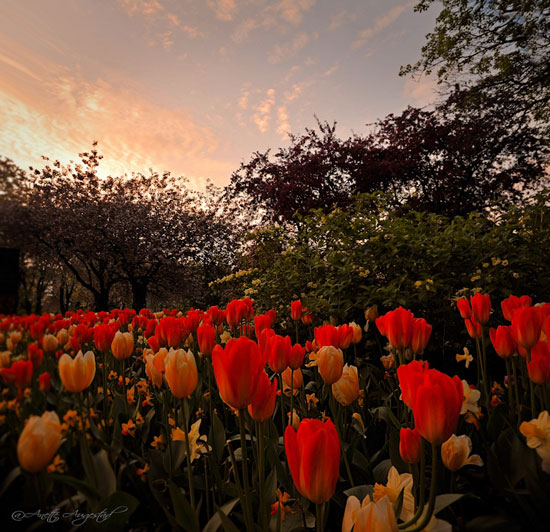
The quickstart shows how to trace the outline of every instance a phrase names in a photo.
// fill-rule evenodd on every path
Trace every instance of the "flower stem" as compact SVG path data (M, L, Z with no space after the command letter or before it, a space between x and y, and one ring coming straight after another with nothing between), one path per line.
M316 504L316 531L319 532L323 532L324 530L324 515L325 503L320 503L322 504Z
M192 477L191 454L188 427L188 421L186 412L185 407L185 400L183 397L181 400L181 406L183 418L184 431L186 443L186 457L188 473L188 482L189 486L190 502L194 512L195 510L195 502L193 482Z
M243 478L243 499L244 511L246 519L247 530L252 530L252 521L251 510L248 496L250 492L248 473L248 462L246 448L246 441L244 419L246 410L244 408L239 410L239 419L241 443L242 462Z

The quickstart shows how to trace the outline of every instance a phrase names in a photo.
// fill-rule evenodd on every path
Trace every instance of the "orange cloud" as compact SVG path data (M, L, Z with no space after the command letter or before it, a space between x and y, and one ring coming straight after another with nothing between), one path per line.
M136 13L144 15L152 15L161 11L165 8L162 5L159 0L119 0L119 4L131 15Z
M266 91L266 96L260 103L256 108L256 112L253 116L253 120L256 125L261 133L265 133L268 129L271 118L271 110L275 102L275 90L271 88Z
M236 5L235 0L208 0L208 5L214 12L217 18L221 20L230 21L233 19L234 12L236 9Z
M408 78L405 80L402 92L402 96L406 99L408 104L423 107L433 104L437 94L436 91L437 83L436 79L423 76L417 80L412 78Z

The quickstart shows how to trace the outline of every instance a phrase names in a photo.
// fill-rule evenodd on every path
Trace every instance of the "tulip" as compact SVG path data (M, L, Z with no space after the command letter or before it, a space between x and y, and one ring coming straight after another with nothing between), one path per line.
M465 319L465 325L467 329L469 336L474 339L477 338L481 338L482 334L482 326L472 318L473 319Z
M354 329L350 326L346 324L342 324L338 329L338 347L341 349L347 349L353 341L354 335Z
M240 325L243 320L247 317L249 309L247 303L243 300L233 300L227 304L226 311L226 319L229 326L234 329Z
M398 526L393 507L386 495L377 502L372 501L368 494L361 504L355 495L348 497L346 504L342 526L342 532L359 532L398 532Z
M390 345L397 350L401 351L410 346L414 320L413 313L401 307L393 310L380 317L375 322L381 334L387 337Z
M426 363L423 368L416 365L409 369L409 367L413 362L405 366L400 366L397 371L404 402L412 408L416 427L420 435L434 445L441 444L449 438L456 428L463 402L463 385L460 379L456 376L452 378L445 374L433 369L429 369Z
M201 325L196 330L199 348L201 353L206 356L210 356L213 348L216 342L215 328L211 325Z
M271 329L264 329L261 333L258 342L262 355L265 355L267 346L268 343L270 338L275 335L275 332Z
M149 379L155 386L160 388L162 386L163 376L162 372L158 371L154 364L154 360L155 356L150 354L145 357L145 364L146 362L145 370L146 374Z
M301 320L304 325L310 325L312 324L315 317L315 313L309 312L307 308L304 308Z
M43 350L38 347L38 344L33 343L28 346L28 359L33 363L33 368L37 368L41 366L43 361L44 355Z
M0 373L7 384L14 384L18 390L18 397L21 398L23 394L23 390L30 385L32 378L33 370L33 366L32 362L27 360L28 361L19 361L15 362L8 368L4 368L0 369Z
M320 374L326 384L331 385L338 381L342 375L344 363L344 359L342 350L331 345L328 345L321 348L318 352L318 366Z
M362 329L357 323L353 322L352 322L348 325L352 328L353 332L353 336L351 341L353 344L357 344L361 341L362 337Z
M271 317L267 314L263 314L255 317L254 320L254 325L256 338L258 341L260 337L263 330L268 329L272 327L272 321Z
M161 319L155 329L155 333L160 345L176 348L180 346L184 333L181 320L173 316L168 316Z
M413 355L421 354L423 353L428 342L432 331L432 326L427 323L425 319L422 318L414 319L412 332L411 337L411 343L410 345Z
M253 402L261 374L265 366L265 359L262 355L257 344L246 337L228 340L224 349L219 345L215 346L212 353L212 361L215 377L222 400L231 407L238 410L243 409Z
M24 428L19 437L17 445L17 453L19 462L22 468L31 473L37 473L47 465L53 458L61 442L61 427L58 415L54 412L47 411L40 416L30 416L26 423Z
M513 354L517 352L517 345L512 330L511 326L499 326L496 330L490 327L489 334L491 342L496 352L501 358L506 359L510 358Z
M511 295L506 299L502 300L501 305L502 310L504 318L508 321L512 321L513 314L517 308L524 307L530 307L532 304L532 299L526 295L519 297Z
M133 334L128 332L123 333L119 331L117 331L113 339L111 346L111 350L114 356L119 360L124 360L131 356L134 348L134 341Z
M324 422L312 419L301 420L297 431L290 425L285 429L284 441L288 464L294 482L298 491L315 504L321 504L326 502L333 496L339 476L340 454L340 443L336 428L330 419Z
M292 347L291 344L291 340L289 336L284 337L277 335L272 335L267 341L265 353L269 366L274 373L281 373L289 366L289 359Z
M401 428L400 433L400 439L399 452L404 462L411 464L418 463L420 459L421 445L420 435L417 429Z
M477 322L483 325L487 323L489 319L491 308L490 296L478 293L470 298L473 318Z
M172 393L177 398L188 398L192 394L196 387L198 382L198 373L194 355L190 350L186 351L182 349L175 350L171 349L164 360L165 372L165 377Z
M58 341L56 337L52 334L45 334L42 338L42 347L45 352L50 353L55 352L58 347Z
M466 320L467 319L471 319L472 315L472 310L470 306L470 304L467 298L462 298L457 301L457 307L462 318Z
M51 386L51 380L50 373L46 372L45 372L40 375L38 380L39 384L39 388L42 392L46 392L50 390Z
M324 325L326 326L316 327L314 331L315 340L319 348L327 346L332 346L339 349L340 343L340 336L338 328L331 325Z
M483 466L483 463L479 455L470 455L472 448L472 443L470 438L465 435L457 436L454 433L450 438L442 444L441 451L442 460L445 466L452 472L454 472L466 465L470 465Z
M66 345L69 341L69 336L68 332L65 328L61 328L58 332L56 336L59 345L63 347L67 346Z
M290 368L296 370L300 368L303 362L305 355L305 348L299 344L294 344L290 352L288 363Z
M544 316L539 307L520 307L515 310L512 319L512 329L517 343L527 350L529 350L539 342L540 337L544 321Z
M364 312L365 317L366 321L371 322L375 321L379 316L378 309L378 308L376 304L367 308Z
M94 327L93 333L94 343L99 352L106 353L110 348L114 338L117 329L116 325L110 324L101 324Z
M297 321L301 320L303 309L302 304L300 300L296 300L296 301L291 302L291 316L292 320Z
M58 366L60 378L64 386L67 391L77 393L82 391L90 385L95 375L96 368L94 352L88 351L84 356L80 350L74 359L69 354L63 354L59 360Z
M546 384L550 379L550 351L547 342L539 342L531 349L531 360L527 362L527 366L529 377L534 384Z
M353 403L359 397L359 384L357 367L344 364L342 375L339 380L332 384L332 392L335 399L343 406L347 406Z
M300 369L296 370L295 369L292 375L292 370L289 366L281 375L284 384L288 391L292 390L294 395L299 391L303 384L303 375Z
M277 389L278 383L275 377L271 383L265 371L260 374L256 395L252 403L248 405L248 411L250 415L255 421L262 422L271 418L273 414L275 407L277 395Z

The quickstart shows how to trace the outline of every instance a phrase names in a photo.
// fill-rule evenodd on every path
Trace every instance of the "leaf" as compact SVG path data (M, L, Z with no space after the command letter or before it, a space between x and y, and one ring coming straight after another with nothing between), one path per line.
M355 496L360 502L364 499L366 495L372 496L374 491L374 486L371 484L362 485L353 487L348 489L343 492L346 496L350 497L351 496Z
M400 492L396 501L393 506L394 513L397 519L401 514L403 504L404 490L404 489L403 487Z
M100 512L94 523L94 528L98 530L114 531L115 530L124 530L129 521L131 516L140 504L139 500L129 493L121 491L117 491L113 493L100 504ZM100 516L107 514L104 520Z
M231 512L235 505L240 502L240 498L236 498L231 501L227 503L220 507L217 513L210 519L205 527L202 532L216 532L221 525L221 519L218 512L222 512L228 516Z
M191 532L199 532L200 529L197 514L187 499L184 495L182 490L173 481L169 481L169 487L170 495L177 523L185 530Z
M108 454L103 448L93 457L93 461L97 488L107 497L113 494L116 490L116 477L109 461Z
M65 474L52 473L48 475L52 480L60 482L65 484L76 489L84 495L85 495L88 500L93 501L99 501L101 497L98 491L93 486L86 482Z
M448 493L450 494L443 494L436 496L434 512L435 515L458 500L465 496L465 494L454 494Z
M178 470L182 463L185 457L186 451L186 446L184 442L180 441L172 441L169 448L168 445L165 451L164 450L163 461L164 469L170 474L170 464L172 473Z
M387 481L389 471L392 466L391 459L386 459L379 463L373 470L373 475L376 482L385 485Z
M239 530L229 518L220 510L218 510L218 514L220 518L221 522L222 525L225 532L240 532Z
M218 462L220 462L223 456L226 439L226 435L224 426L217 414L213 414L213 419L209 441L213 441L213 446L216 456Z
M17 465L15 468L10 471L10 472L5 478L0 489L0 497L1 497L11 484L22 472L21 468Z
M266 501L274 500L276 499L277 479L277 473L276 468L273 468L267 477L264 482L263 491L264 496Z

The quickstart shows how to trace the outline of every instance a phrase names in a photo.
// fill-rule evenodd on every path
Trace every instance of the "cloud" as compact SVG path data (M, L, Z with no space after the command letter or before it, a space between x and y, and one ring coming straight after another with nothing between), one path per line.
M272 108L275 103L275 89L270 88L266 92L266 97L259 103L253 116L253 121L258 128L261 133L264 133L268 130L271 119L271 112Z
M13 59L2 54L0 54L0 61L17 70L38 81L42 79L38 76L31 70L22 64L18 62Z
M285 60L293 57L301 50L306 47L310 40L309 34L302 32L294 37L290 42L283 44L277 44L271 51L268 56L268 61L272 64L277 64Z
M274 9L282 19L291 24L297 27L301 23L305 12L312 8L315 4L317 0L283 0L274 7Z
M328 29L331 31L335 30L343 26L347 23L356 19L356 15L348 13L346 9L336 14L331 17L331 21Z
M239 107L244 110L247 108L249 95L250 95L250 91L246 90L241 90L241 96L238 102Z
M24 91L14 83L0 87L0 153L11 158L23 167L30 165L41 166L41 154L66 162L76 158L77 154L90 148L92 141L98 140L100 150L105 156L100 167L102 172L116 175L136 171L147 172L150 167L160 171L170 170L177 175L187 175L193 187L202 188L207 177L220 184L225 184L235 166L234 162L221 159L217 154L221 148L221 140L210 128L200 124L184 110L163 107L145 97L129 84L101 79L87 80L77 71L44 61L43 82L26 83Z
M385 29L398 19L402 13L413 6L417 2L414 0L407 3L407 4L396 6L391 9L381 16L376 18L373 25L361 31L359 35L359 38L352 43L352 48L359 48L365 45L371 38Z
M214 12L217 18L221 20L228 21L232 21L236 8L236 4L235 0L208 0L208 5Z
M259 27L260 27L260 23L256 20L252 18L248 18L238 25L231 35L232 42L239 43L246 41L252 31Z
M336 62L333 66L326 70L323 74L324 77L329 77L336 72L339 68L339 64L337 63Z
M165 9L159 0L119 0L119 4L126 10L129 15L133 15L136 13L143 15L153 15Z
M402 92L402 96L406 99L408 104L423 107L427 106L433 103L435 99L437 83L436 79L424 76L417 80L411 78L407 78L404 83Z
M277 133L281 134L282 139L286 139L291 128L289 121L289 115L288 117L287 107L283 105L278 108L278 124L276 129Z

